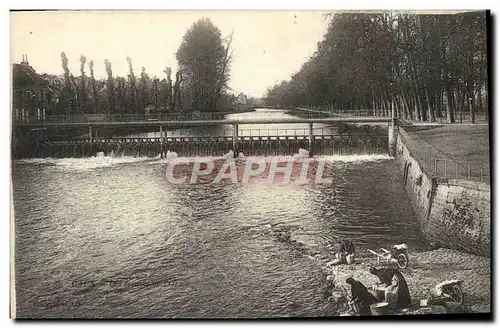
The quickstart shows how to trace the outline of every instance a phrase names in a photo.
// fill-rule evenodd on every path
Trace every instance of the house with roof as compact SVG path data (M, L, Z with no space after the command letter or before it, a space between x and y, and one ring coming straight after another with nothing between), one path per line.
M43 120L48 115L55 115L59 101L61 95L61 91L56 85L51 85L48 81L44 79L30 66L26 55L23 55L21 64L13 64L13 70L12 81L13 85L12 106L12 115L14 119L27 121L30 120Z

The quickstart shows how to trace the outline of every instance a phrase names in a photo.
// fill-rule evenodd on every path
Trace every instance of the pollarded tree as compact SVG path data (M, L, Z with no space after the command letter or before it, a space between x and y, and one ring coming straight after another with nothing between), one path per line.
M129 67L129 73L128 78L130 87L129 98L130 100L128 106L129 104L129 111L135 112L139 111L138 101L139 97L138 93L137 84L136 78L133 70L132 61L130 57L127 57L126 59L128 63Z
M165 90L165 100L166 110L173 110L173 106L172 87L172 81L171 76L172 70L170 67L166 67L164 71L164 72L167 76Z
M107 88L108 100L107 113L109 114L114 113L115 109L114 88L114 81L112 73L111 62L107 59L105 59L105 66L108 77L107 81L106 90Z
M91 79L91 83L93 106L94 107L92 112L95 113L97 113L98 109L98 98L99 96L97 90L96 82L94 74L94 63L92 59L89 63L90 75Z
M82 55L81 54L80 61L80 70L81 74L80 79L80 99L81 97L80 104L80 112L86 112L88 111L87 106L87 100L86 83L85 78L86 80L85 69L86 57Z
M70 72L68 66L68 60L64 52L61 53L62 66L64 73L63 102L66 109L66 114L72 114L74 110L73 105L73 94L71 86Z
M145 67L142 67L141 76L139 84L140 104L141 108L140 109L142 112L147 106L151 104L150 90L151 88L152 82L146 71Z
M116 97L116 105L118 113L123 114L127 113L127 103L125 95L126 95L126 79L122 77L118 77L115 79L116 91L115 89Z

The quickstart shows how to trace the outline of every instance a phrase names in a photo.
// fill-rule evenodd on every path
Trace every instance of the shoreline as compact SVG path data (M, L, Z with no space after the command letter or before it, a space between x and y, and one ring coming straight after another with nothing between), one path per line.
M256 108L246 108L242 109L238 109L225 111L221 111L220 113L226 115L233 114L244 113L251 112L255 112L256 110Z
M457 279L463 281L462 287L464 295L464 307L469 311L458 311L454 313L491 313L491 262L490 258L479 256L444 248L440 248L432 250L416 251L409 250L409 266L405 269L399 269L407 282L412 302L412 310L410 314L419 308L419 301L430 297L429 290L442 281ZM363 251L357 254L356 264L350 265L345 264L334 266L325 266L326 273L332 276L334 285L332 299L337 310L334 316L345 316L349 308L345 299L341 296L343 286L350 294L350 287L344 282L347 278L352 277L361 282L368 288L378 282L378 278L369 272L369 268L373 266L381 267L388 266L382 262L378 266L375 255Z

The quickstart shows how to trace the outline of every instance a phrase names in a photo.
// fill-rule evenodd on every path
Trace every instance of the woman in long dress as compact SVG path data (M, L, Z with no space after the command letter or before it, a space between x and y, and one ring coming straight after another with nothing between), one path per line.
M371 294L368 290L361 282L357 281L351 277L346 279L346 283L351 286L351 294L352 300L359 305L359 315L371 315L370 305L371 305L377 302L377 300L374 295Z
M373 268L369 268L371 273L378 276L381 284L384 284L386 288L385 291L385 300L389 305L391 307L397 309L406 308L411 305L411 299L409 291L408 286L405 279L398 269L392 268Z
M355 248L353 243L349 240L343 240L339 246L338 251L335 255L336 259L328 263L327 265L349 264L354 264L355 262Z

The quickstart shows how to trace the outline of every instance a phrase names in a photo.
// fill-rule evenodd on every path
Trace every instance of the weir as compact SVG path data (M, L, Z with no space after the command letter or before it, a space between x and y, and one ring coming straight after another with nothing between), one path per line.
M237 119L184 121L88 122L66 122L54 123L52 119L45 122L36 122L19 124L13 128L18 135L14 138L13 151L15 158L36 157L88 157L100 152L129 156L162 157L169 151L173 151L182 156L222 156L232 150L236 156L241 152L247 156L260 156L293 155L300 149L307 149L310 155L389 154L394 156L397 128L396 121L389 118L366 117L350 118L302 118L288 117L276 119L271 118L246 120ZM307 131L302 134L256 136L240 135L240 124L284 124L286 123L307 123ZM231 135L220 136L202 135L174 136L168 137L167 130L192 126L213 126L216 125L229 125L233 128ZM127 127L133 130L137 127L157 128L160 137L111 137L99 134L98 127L105 129L112 127ZM328 123L337 125L348 123L367 123L375 132L358 131L353 133L315 133L314 123ZM53 129L81 129L83 126L88 128L88 138L66 137L61 140L54 140L30 133L34 130ZM388 128L386 133L374 128L374 123L388 123Z
M313 136L312 141L306 136L293 136L241 137L234 139L230 137L210 137L146 138L121 138L82 140L58 141L38 141L33 143L28 147L19 148L15 150L16 158L45 158L90 157L101 151L106 155L112 154L139 157L153 157L164 156L168 151L175 152L180 156L192 157L197 156L223 156L231 150L235 153L241 152L247 156L265 156L292 155L297 153L299 149L314 150L315 155L387 154L388 145L386 136L370 136L348 137L327 135L329 136Z

